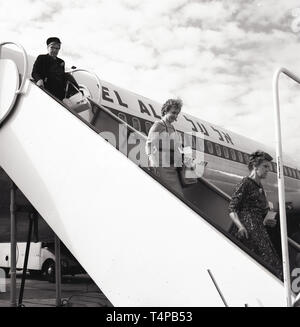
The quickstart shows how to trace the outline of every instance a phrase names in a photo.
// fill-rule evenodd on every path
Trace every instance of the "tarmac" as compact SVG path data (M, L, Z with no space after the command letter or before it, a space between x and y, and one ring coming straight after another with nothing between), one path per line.
M62 306L67 307L113 307L111 303L87 274L81 274L83 275L69 276L62 276L61 292ZM56 290L55 283L50 283L42 278L32 277L27 273L22 304L21 306L28 307L56 307ZM9 277L5 279L5 289L2 285L0 295L0 307L11 307L10 298L10 279ZM21 276L22 272L17 272L17 303L19 298L19 292L21 284Z

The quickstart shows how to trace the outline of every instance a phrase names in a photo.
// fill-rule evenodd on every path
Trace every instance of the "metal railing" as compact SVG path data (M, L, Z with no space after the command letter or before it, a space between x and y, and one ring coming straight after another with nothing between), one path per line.
M0 43L0 49L1 51L1 47L5 45L13 45L20 48L22 52L24 63L24 68L22 77L22 81L20 85L18 91L17 89L16 94L20 94L23 93L24 85L25 87L26 78L28 74L28 57L26 52L22 45L18 44L19 43L9 42L2 42L4 43Z
M285 194L284 175L283 171L282 148L281 124L280 115L279 92L279 86L278 88L280 74L283 73L295 81L300 85L300 78L285 68L281 67L275 73L273 79L273 94L274 100L275 118L276 140L276 156L277 168L278 190L279 201L280 221L281 233L282 255L283 267L284 279L286 302L288 307L292 306L291 295L291 284L290 277L289 256L288 251L287 228L286 215Z
M99 103L101 99L100 89L101 83L101 82L97 74L94 73L88 70L83 69L79 69L75 68L67 72L68 73L72 75L74 74L72 73L80 72L84 72L89 74L95 78L97 82L97 87L99 90Z
M0 59L1 57L1 50L3 46L8 45L13 45L20 48L22 52L24 63L23 75L22 76L18 70L18 75L21 75L22 79L20 84L15 92L10 104L6 110L5 108L5 112L4 114L0 119L0 126L2 126L11 114L13 111L19 95L24 93L23 92L26 80L26 77L28 73L28 59L27 54L24 48L20 45L16 43L12 42L2 42L4 43L0 43ZM17 82L19 83L19 79Z
M291 246L296 250L300 252L300 244L293 240L294 239L288 238L288 241Z

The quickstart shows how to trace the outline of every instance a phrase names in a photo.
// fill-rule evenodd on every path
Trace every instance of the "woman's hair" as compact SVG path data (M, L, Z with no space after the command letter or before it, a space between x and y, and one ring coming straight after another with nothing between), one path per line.
M257 150L259 151L253 152L255 153L250 154L249 159L248 168L250 171L255 167L259 166L262 162L266 160L267 161L272 161L273 159L268 153L261 151Z
M180 112L183 104L182 100L178 98L179 99L168 99L163 105L161 111L161 115L164 116L165 116L168 111L169 111L172 106L175 106L179 111Z

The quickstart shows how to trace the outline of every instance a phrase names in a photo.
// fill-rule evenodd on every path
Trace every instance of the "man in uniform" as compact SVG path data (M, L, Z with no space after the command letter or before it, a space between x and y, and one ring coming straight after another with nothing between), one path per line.
M69 74L65 73L65 62L61 59L57 57L61 46L61 42L59 38L55 37L51 37L46 40L48 54L38 56L34 64L32 72L32 76L38 86L43 87L53 95L60 100L63 100L65 97L66 83L68 79L71 82L79 89L78 85L74 78Z

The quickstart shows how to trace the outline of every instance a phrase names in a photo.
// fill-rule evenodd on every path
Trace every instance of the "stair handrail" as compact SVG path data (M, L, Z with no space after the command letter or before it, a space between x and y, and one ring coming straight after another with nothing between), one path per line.
M16 94L22 94L25 85L27 74L28 76L28 57L26 51L23 46L17 43L8 41L6 42L4 42L0 43L0 49L1 51L1 47L7 45L14 45L20 48L22 52L24 62L24 66L22 78L22 81L20 85L18 91L17 89Z
M1 58L1 48L6 45L13 45L19 47L22 51L24 62L24 70L22 78L20 85L15 86L19 88L15 91L14 92L14 96L11 102L9 107L7 108L5 113L0 120L0 127L4 125L8 118L12 113L15 107L15 105L19 95L23 94L23 92L28 72L28 59L27 54L24 48L20 44L12 42L4 42L0 43L0 60ZM16 66L18 75L20 74L18 67ZM19 75L18 77L18 85L19 83Z
M73 73L80 72L84 72L89 74L95 77L95 78L97 82L97 86L99 90L99 101L101 100L100 89L101 83L100 79L97 74L91 71L85 69L77 68L70 68L72 69L66 72L72 75Z
M279 206L280 216L281 238L282 252L283 270L286 302L288 307L292 307L291 294L291 284L290 275L289 258L288 251L287 228L286 215L285 196L284 175L283 171L282 148L281 124L280 115L279 92L279 86L278 88L280 74L283 73L296 82L300 85L300 78L290 71L283 67L279 67L275 72L273 78L273 95L275 115L276 144L276 151L277 173L278 186Z

